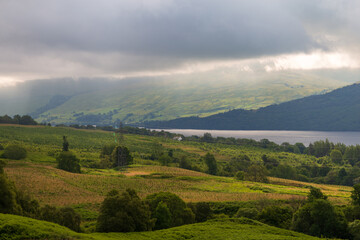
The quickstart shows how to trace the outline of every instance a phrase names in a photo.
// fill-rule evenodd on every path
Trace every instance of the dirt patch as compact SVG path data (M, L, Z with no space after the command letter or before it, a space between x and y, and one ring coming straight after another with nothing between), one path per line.
M140 175L147 175L151 174L150 172L138 171L134 171L130 172L124 173L122 174L129 177L133 176Z

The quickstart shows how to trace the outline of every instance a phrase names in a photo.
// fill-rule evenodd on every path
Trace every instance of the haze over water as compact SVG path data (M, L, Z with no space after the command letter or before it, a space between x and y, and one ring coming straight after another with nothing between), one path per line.
M186 136L190 136L194 135L199 136L203 136L204 133L208 132L214 137L225 137L244 138L253 139L258 141L262 139L268 139L278 144L285 142L289 142L290 144L294 144L300 142L306 145L310 145L309 144L319 140L324 140L328 139L330 142L337 143L343 143L347 145L353 145L360 144L360 132L333 132L311 131L254 131L232 130L205 130L183 129L163 129L166 131L174 133L178 133Z

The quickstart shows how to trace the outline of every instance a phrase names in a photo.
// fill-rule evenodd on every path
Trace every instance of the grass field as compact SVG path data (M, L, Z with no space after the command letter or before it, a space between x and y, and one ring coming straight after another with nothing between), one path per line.
M265 149L217 144L190 142L181 142L166 138L135 135L125 135L125 145L129 147L134 157L135 164L123 172L110 169L104 169L82 168L82 174L69 173L55 168L56 164L55 155L61 150L62 136L66 135L70 144L70 148L81 160L82 164L99 161L100 150L103 145L115 142L111 132L88 130L77 130L69 128L39 127L30 127L6 125L0 127L0 143L4 145L11 142L16 142L26 147L28 151L28 156L25 160L17 161L9 161L5 169L8 176L21 189L27 192L44 203L62 206L93 203L100 203L108 191L113 189L124 190L128 188L134 188L142 198L149 194L161 191L169 191L177 194L187 202L208 201L243 201L265 199L284 199L305 198L310 185L318 187L334 202L340 204L348 203L351 188L342 186L322 185L275 178L270 178L270 184L238 181L233 178L212 176L204 173L192 171L170 166L159 166L158 162L146 160L155 144L162 144L164 152L173 148L175 156L185 155L194 162L202 166L201 156L208 152L214 153L219 162L226 162L234 156L241 154L247 154L254 161L260 161L262 154L276 154L281 161L294 165L315 160L311 156L286 153L274 153Z
M147 232L119 233L100 233L86 234L76 233L64 227L51 223L13 215L5 214L0 214L0 231L2 239L10 240L31 239L89 239L110 240L114 239L121 240L159 240L163 239L170 240L178 240L191 239L195 240L208 239L231 240L229 239L248 240L260 240L264 239L273 240L309 239L319 239L314 237L291 231L269 226L256 221L244 218L236 219L225 219L213 220L202 223L187 225L163 230Z

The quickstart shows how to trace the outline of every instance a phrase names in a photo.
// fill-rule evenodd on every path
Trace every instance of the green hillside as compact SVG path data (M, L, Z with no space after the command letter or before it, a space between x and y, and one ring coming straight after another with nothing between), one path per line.
M240 130L298 130L333 131L360 131L360 84L353 84L322 95L311 96L258 109L257 111L239 109L202 118L193 117L177 119L168 121L149 122L145 125L151 128L173 128L196 129Z
M149 240L153 239L176 240L192 239L196 240L205 239L217 239L221 240L226 239L250 240L277 239L291 240L292 239L318 239L318 238L295 232L274 227L272 227L256 221L244 218L240 219L225 219L208 221L204 223L193 224L162 230L148 232L132 233L99 233L87 234L77 233L56 224L13 215L0 213L0 229L1 239L8 240L33 239L77 239L126 240Z
M345 85L347 81L332 77L311 72L303 73L266 73L254 75L244 72L229 76L225 70L187 75L183 74L169 76L125 79L121 80L101 79L61 79L29 81L14 87L0 88L0 101L8 103L0 106L0 115L30 114L39 121L51 122L56 124L63 123L109 125L119 121L130 123L157 120L166 120L190 116L207 116L237 108L254 109L328 91Z

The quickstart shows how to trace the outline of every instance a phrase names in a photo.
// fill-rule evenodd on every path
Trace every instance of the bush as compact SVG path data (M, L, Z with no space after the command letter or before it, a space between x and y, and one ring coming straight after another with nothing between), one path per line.
M27 153L26 149L18 145L12 144L13 145L8 145L4 150L3 157L9 159L18 160L26 158L27 154Z
M184 201L176 195L172 193L168 192L162 192L158 193L152 194L146 197L146 202L148 203L153 219L156 215L156 210L160 202L165 203L171 214L170 227L180 226L181 225L193 223L195 220L195 216L191 209L187 207ZM155 229L160 229L161 222L155 222Z
M262 222L267 224L270 225L282 228L290 228L291 224L292 214L293 216L293 212L290 207L270 206L262 210L262 212L258 215L258 219Z
M238 171L235 176L236 179L239 180L244 180L244 172L242 171Z
M0 143L0 150L4 150L4 148Z
M192 211L195 215L195 221L198 222L202 222L206 221L211 217L213 213L211 208L210 207L209 203L205 202L198 202L196 203L188 203L188 206Z
M252 219L257 219L257 217L259 213L259 211L255 208L239 208L239 210L237 212L234 217L238 218L243 217L249 218Z
M99 218L98 216L96 229L100 232L124 232L143 231L147 231L152 229L154 225L154 219L151 218L151 213L149 209L148 205L139 198L134 190L128 189L126 191L120 194L118 191L114 190L110 191L106 197L101 205Z
M58 164L58 168L66 171L75 173L79 173L81 172L80 169L79 159L71 152L67 152L63 151L65 152L61 152L56 159Z
M68 207L57 209L57 208L53 206L46 205L40 209L39 219L59 224L79 233L81 229L80 227L81 219L81 218L79 214L75 212L72 208Z
M267 171L263 166L259 165L253 165L248 168L246 173L245 174L245 180L249 181L258 182L262 182L266 183L268 182L267 175Z
M350 223L349 224L349 228L348 226L349 232L352 236L353 237L352 239L356 240L360 240L360 220L356 220Z

